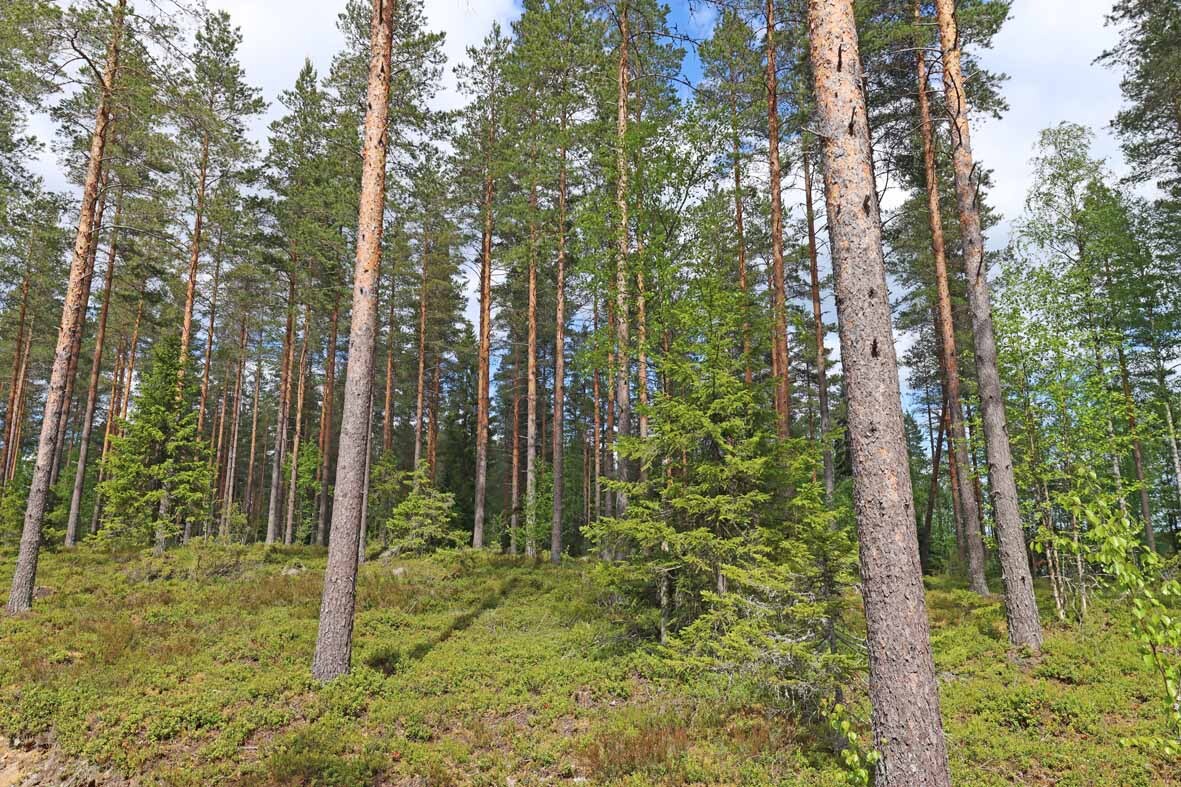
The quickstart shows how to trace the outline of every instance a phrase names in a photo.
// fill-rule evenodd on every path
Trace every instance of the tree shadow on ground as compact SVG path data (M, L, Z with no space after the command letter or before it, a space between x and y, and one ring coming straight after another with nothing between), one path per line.
M512 590L518 585L518 577L511 577L500 585L495 591L483 599L473 608L456 616L445 628L432 638L418 643L407 649L396 647L380 648L366 659L366 664L388 676L397 672L402 665L412 662L420 661L438 646L446 642L453 636L469 628L485 613L498 607Z

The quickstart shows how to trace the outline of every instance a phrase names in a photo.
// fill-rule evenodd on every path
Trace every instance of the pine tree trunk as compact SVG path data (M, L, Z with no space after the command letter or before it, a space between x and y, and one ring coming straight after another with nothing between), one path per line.
M518 553L518 535L520 523L520 421L521 390L519 348L514 346L513 370L514 378L512 394L512 420L511 475L509 552L515 557Z
M362 495L357 555L358 566L365 562L366 554L369 497L371 482L372 451L373 407L374 390L371 384L369 397L367 429L365 437L365 459L363 489ZM375 324L375 334L377 329Z
M394 373L394 359L396 332L395 289L394 284L396 279L392 270L390 276L389 313L387 328L387 346L383 417L383 438L382 447L383 455L388 454L392 450L394 421L393 415Z
M245 511L247 521L251 526L251 538L256 535L252 528L254 509L254 492L255 466L257 446L258 422L262 366L262 355L260 350L259 356L256 360L254 375L254 388L251 421L251 431L249 457L247 467L247 477L244 497Z
M246 360L247 338L247 328L245 318L241 324L240 341L235 383L232 400L233 404L230 441L228 447L220 529L220 535L223 542L228 542L230 535L230 523L234 501L235 482L237 473L237 450L238 446L243 382Z
M290 275L286 327L280 366L278 414L275 430L275 444L271 477L267 525L266 544L274 544L279 537L278 531L282 469L286 444L286 433L289 416L290 396L290 385L292 376L294 339L295 276L294 255L293 256L293 267Z
M426 342L428 304L428 284L430 249L430 238L424 230L423 241L423 252L419 304L418 347L415 436L414 443L413 466L416 470L422 459L425 398Z
M330 453L333 437L335 369L339 313L339 294L331 315L329 337L326 351L324 392L322 397L320 451L320 475L319 508L315 541L316 546L324 546L329 520L329 495Z
M90 298L100 236L107 203L107 188L110 174L104 170L101 177L100 192L87 256L86 271L83 288L82 322L69 351L70 362L67 373L64 400L65 408L58 422L57 433L49 483L51 487L57 483L66 446L66 436L73 411L77 372L85 330L85 322Z
M945 389L948 405L950 438L958 447L948 458L958 463L955 472L963 519L969 588L985 596L989 593L984 566L984 550L977 498L967 464L968 445L964 423L951 297L948 277L934 142L934 134L927 89L928 75L925 51L921 42L917 47L918 103L923 150L926 196L937 292L936 329ZM916 26L921 25L921 9L916 1L914 8Z
M535 219L538 206L537 183L532 182L529 202L530 212L527 308L526 400L526 470L525 531L525 555L529 558L535 557L537 552L537 500L538 442L537 341L537 302L538 232Z
M122 409L119 417L125 420L129 416L132 386L144 303L143 285L141 284L140 292L134 324L126 361L126 381L122 388L123 392L121 403Z
M597 362L593 370L592 390L593 424L593 489L594 501L592 515L596 520L601 516L602 494L602 427L601 374ZM599 309L597 295L593 304L592 314L594 335L598 336L599 326Z
M5 412L3 452L0 456L0 488L4 487L9 479L8 470L11 464L10 459L17 454L12 438L15 431L17 403L23 384L23 374L25 354L27 308L30 283L30 272L27 268L20 287L21 299L18 316L18 329L13 344L13 353L12 378L9 390L9 396ZM30 266L32 250L30 243Z
M31 610L40 546L42 521L49 491L51 466L57 447L57 429L66 400L67 374L71 362L70 351L80 335L85 318L85 304L88 293L86 270L89 247L96 232L95 215L110 116L111 96L118 67L126 0L118 0L114 10L111 38L107 49L95 126L91 138L77 234L74 243L68 284L50 377L35 466L28 496L18 556L6 609L11 615Z
M432 386L429 404L429 425L427 437L427 462L429 479L433 486L437 479L437 459L438 431L440 416L440 390L442 354L436 352L432 381Z
M876 769L876 787L950 787L950 775L941 719L915 528L915 518L883 254L881 231L852 0L809 0L810 41L819 134L823 142L825 194L832 243L854 488L869 657L869 686L875 747L883 756Z
M226 414L228 403L228 396L223 382L219 396L213 428L214 444L214 449L212 453L213 485L213 490L210 515L204 524L202 530L203 537L208 541L215 521L220 520L219 512L224 499L223 492L225 466L223 462ZM186 541L187 537L188 524L186 520Z
M15 412L12 418L11 431L8 437L8 441L12 447L4 475L6 484L13 480L17 464L20 458L21 438L25 416L26 398L26 388L28 376L28 367L31 349L32 337L32 332L30 329L25 336L21 353L21 363L18 375L18 385L15 400Z
M215 336L217 303L218 299L221 262L222 236L219 229L214 255L214 272L204 360L202 382L199 396L197 429L198 435L202 435L203 431L210 377Z
M739 287L743 296L742 353L744 361L744 379L747 386L753 383L753 372L750 361L751 341L749 316L747 251L745 233L741 157L741 143L736 88L738 77L731 65L729 83L729 104L731 127L732 161L734 185L735 228L736 236Z
M79 451L65 537L65 547L72 547L76 545L89 444L97 398L105 339L106 325L109 311L118 251L118 231L122 210L122 197L116 203L115 226L111 232L110 247L104 279L104 293L96 328L95 345L89 380L87 398L79 441Z
M924 574L929 574L931 570L930 561L930 552L933 510L939 493L939 472L941 457L941 450L947 430L948 420L948 399L944 395L939 422L938 431L932 453L932 465L928 497L921 526L919 532L919 549L920 565Z
M1042 633L1028 565L1018 502L993 330L984 244L975 184L972 177L975 167L972 156L966 98L960 64L960 40L954 16L954 0L936 0L935 4L942 45L946 104L953 123L953 163L961 229L969 308L971 312L977 374L1003 583L1010 643L1036 652L1041 649Z
M553 489L550 549L550 559L555 565L561 562L562 542L564 475L564 398L565 370L565 288L567 240L567 152L563 136L559 157L558 200L558 228L556 270L556 301L555 324L553 414L552 425L552 467ZM562 134L566 133L566 117L562 117Z
M123 406L123 401L130 397L129 388L125 387L123 374L125 365L129 363L129 351L120 346L117 351L114 372L112 376L112 390L101 449L98 473L95 486L95 498L91 514L89 529L90 534L97 534L101 508L101 487L104 477L104 465L109 452L116 421Z
M298 485L299 454L303 427L303 409L305 397L307 370L307 353L310 328L310 306L305 306L305 318L298 364L296 368L297 380L297 388L293 438L288 481L284 543L290 545L294 543Z
M484 163L481 250L479 346L478 355L476 459L473 547L479 549L484 546L485 530L490 401L491 311L491 292L495 186L492 170L491 152L495 139L495 114L490 110L490 117L487 121L486 155Z
M779 149L779 124L775 1L765 0L766 92L767 98L771 244L772 248L771 283L773 298L772 321L772 364L775 383L775 404L779 438L790 437L791 403L789 352L787 342L786 292L783 241L783 220L780 154Z
M380 274L381 246L385 197L386 133L389 104L391 53L396 1L392 0L373 0L367 108L364 129L364 150L352 312L335 497L319 629L312 670L313 678L325 682L348 672L351 658L358 548L362 524L367 439L371 406L374 347L377 329L377 291Z
M830 435L831 425L828 394L827 371L827 360L825 344L825 329L822 308L813 199L813 181L809 149L805 146L803 161L805 200L805 213L808 236L811 294L814 322L818 399L821 439L823 443L823 468L826 499L831 500L835 485L834 459Z
M182 318L180 352L180 371L178 375L178 391L182 388L188 362L188 356L192 338L192 328L199 262L200 257L208 173L210 140L207 134L202 137L193 232L190 243L188 276Z
M618 7L618 22L620 39L617 78L616 181L617 240L615 321L616 327L616 385L615 398L618 408L617 439L626 439L630 434L631 409L630 396L629 297L628 293L630 244L628 209L628 165L626 139L629 123L628 105L630 86L629 56L630 40L629 0L621 0ZM621 482L629 481L629 463L614 449L615 478ZM615 495L613 514L620 517L625 513L627 504L626 492L618 491Z

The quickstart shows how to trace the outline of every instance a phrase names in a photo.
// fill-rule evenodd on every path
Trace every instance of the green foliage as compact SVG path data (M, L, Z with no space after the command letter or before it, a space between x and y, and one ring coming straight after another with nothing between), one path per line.
M672 675L639 650L625 623L604 612L586 566L532 567L488 553L448 552L426 559L368 561L360 570L353 672L345 679L321 688L307 677L322 586L324 551L303 547L226 546L199 542L161 554L80 549L44 554L39 584L50 590L34 615L7 619L0 641L0 732L24 737L50 730L63 757L85 759L147 783L208 784L411 782L498 783L527 774L623 785L730 784L848 787L850 774L828 724L802 724L769 707L755 690L740 694L707 676ZM1007 660L1003 605L937 578L927 598L955 783L984 787L1043 782L1082 787L1152 787L1181 779L1179 760L1151 748L1122 746L1119 741L1160 733L1155 672L1144 664L1129 633L1132 619L1118 598L1098 597L1083 628L1050 627L1041 662ZM868 702L861 683L851 682L842 701L850 718ZM851 629L861 625L853 598L844 611ZM857 722L861 759L870 743ZM8 581L11 562L0 563L0 581Z
M850 787L870 787L873 768L881 758L881 753L873 749L867 750L861 745L859 733L855 729L847 709L841 702L823 706L821 712L833 732L844 744L840 752L840 756L846 768L847 780Z
M467 541L466 533L452 527L455 514L455 499L453 494L436 488L430 480L424 463L414 471L397 475L391 480L402 492L401 500L394 506L386 525L390 547L396 554L425 554L440 549L460 546Z
M1134 738L1131 742L1151 747L1171 756L1181 755L1181 580L1162 573L1162 561L1156 553L1141 547L1136 526L1126 514L1114 509L1106 498L1085 494L1099 485L1094 470L1082 469L1079 485L1085 493L1072 495L1065 501L1072 515L1087 521L1090 527L1088 536L1096 548L1087 556L1102 572L1101 577L1130 601L1135 639L1145 665L1158 681L1165 724L1160 734Z
M106 478L99 488L103 511L98 539L108 545L139 545L153 539L159 541L177 536L184 520L213 527L207 520L209 515L208 498L212 482L207 446L197 433L196 391L191 370L185 375L183 387L178 391L179 341L171 336L157 342L148 368L137 391L130 417L114 440L104 468Z
M840 592L850 580L853 556L850 532L837 526L840 511L825 504L823 488L815 479L820 457L816 443L775 438L771 409L761 400L761 390L745 384L733 357L721 349L725 333L707 333L698 352L661 358L662 370L675 394L657 393L648 413L650 436L619 440L619 456L638 465L637 481L609 485L627 496L627 512L621 517L600 519L585 530L614 559L596 567L604 586L630 600L640 624L658 628L674 669L696 674L711 674L757 686L770 698L809 715L857 661L835 649ZM714 301L696 313L723 326L732 316L718 309L727 294L713 290Z

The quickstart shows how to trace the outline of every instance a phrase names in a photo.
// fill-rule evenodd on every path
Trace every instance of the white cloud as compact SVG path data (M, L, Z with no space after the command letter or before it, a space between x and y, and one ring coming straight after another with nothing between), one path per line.
M1126 172L1118 144L1107 127L1120 107L1119 73L1093 64L1094 59L1117 41L1117 30L1104 25L1104 15L1110 11L1111 0L1015 0L1011 17L995 40L993 49L980 52L981 63L990 70L1005 72L1010 78L1002 90L1011 107L1001 120L975 118L973 143L977 160L994 171L990 200L1004 215L1004 223L992 231L988 246L995 248L1006 245L1012 222L1021 214L1031 179L1029 162L1039 131L1065 120L1085 124L1096 131L1095 155L1106 157L1116 175Z

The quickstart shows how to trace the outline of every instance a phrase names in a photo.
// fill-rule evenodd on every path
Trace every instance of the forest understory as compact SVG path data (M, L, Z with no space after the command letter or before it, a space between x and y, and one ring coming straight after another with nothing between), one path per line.
M409 561L388 556L368 561L359 575L354 669L347 678L321 687L306 674L314 644L325 553L312 548L195 546L156 556L148 552L51 554L44 562L38 617L19 619L0 642L0 726L28 771L53 774L52 785L82 773L94 784L540 785L555 784L684 785L847 785L828 726L789 718L732 685L671 674L654 652L650 637L590 578L587 560L556 566L464 551ZM1081 627L1048 627L1041 657L1014 656L1007 645L1001 599L979 597L950 578L930 577L927 598L953 780L964 785L1054 785L1086 787L1181 784L1181 763L1120 742L1151 733L1158 717L1153 676L1136 653L1126 613L1098 599ZM856 720L869 716L863 687L854 684L847 698ZM850 594L844 616L851 631L862 625L859 599ZM0 785L23 781L2 768ZM1047 613L1053 604L1039 587L1040 604Z

